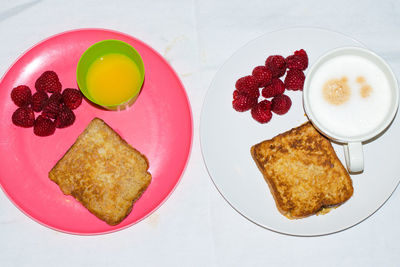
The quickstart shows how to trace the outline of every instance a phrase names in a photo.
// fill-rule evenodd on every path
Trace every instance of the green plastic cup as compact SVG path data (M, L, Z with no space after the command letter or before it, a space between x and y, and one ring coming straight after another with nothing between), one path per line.
M122 110L128 107L134 103L138 96L141 90L144 80L145 73L144 66L142 59L139 53L130 45L120 40L108 39L96 43L89 47L81 56L77 66L77 81L79 88L85 97L93 103L102 107L109 110ZM140 75L140 79L139 83L138 88L132 88L132 95L131 95L120 103L111 106L100 103L93 98L90 93L87 87L87 82L86 80L88 71L92 63L97 59L107 54L111 54L113 53L122 54L130 58L137 66L139 70Z

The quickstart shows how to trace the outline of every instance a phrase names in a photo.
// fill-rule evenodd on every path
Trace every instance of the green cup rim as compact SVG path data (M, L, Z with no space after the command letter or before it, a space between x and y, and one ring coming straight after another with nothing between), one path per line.
M118 109L127 105L131 105L135 101L137 97L140 93L144 82L145 73L145 69L144 65L143 60L139 52L131 45L123 41L116 39L107 39L95 43L88 47L82 54L79 59L76 70L76 78L79 89L85 97L93 103L104 108L114 110ZM129 48L133 53L137 55L138 60L134 60L134 59L130 57L138 67L140 75L139 89L136 94L134 94L127 99L120 103L115 105L106 105L99 103L91 97L91 96L88 92L85 82L82 84L81 80L86 81L86 77L81 77L81 72L82 65L86 57L91 50L95 49L100 46L110 42L115 43L121 44ZM103 55L114 53L119 53L123 55L127 53L121 53L118 51L111 51L100 54ZM90 62L89 66L92 64Z

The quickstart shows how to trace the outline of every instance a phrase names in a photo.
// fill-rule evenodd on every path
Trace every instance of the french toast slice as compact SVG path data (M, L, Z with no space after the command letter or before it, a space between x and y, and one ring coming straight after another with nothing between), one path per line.
M290 219L294 219L306 217L321 212L323 209L340 205L349 199L353 193L352 181L349 175L337 156L329 140L323 136L314 128L310 122L306 122L298 127L278 135L270 140L264 141L251 147L251 154L254 160L269 186L271 192L275 200L278 210L285 216Z
M56 164L49 173L49 178L57 184L65 195L71 195L86 207L93 214L110 225L117 225L130 213L134 203L146 189L150 183L152 178L148 171L149 165L147 158L138 151L132 147L124 140L110 127L102 120L98 118L94 118L80 135L75 142L61 159Z

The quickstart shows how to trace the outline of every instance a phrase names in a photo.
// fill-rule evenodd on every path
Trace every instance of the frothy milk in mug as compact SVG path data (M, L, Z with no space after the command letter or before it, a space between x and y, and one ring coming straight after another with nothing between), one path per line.
M323 63L315 72L309 87L309 104L311 111L322 126L338 136L354 137L367 134L375 130L390 112L392 93L388 80L382 70L372 62L363 57L355 55L342 55L331 59Z

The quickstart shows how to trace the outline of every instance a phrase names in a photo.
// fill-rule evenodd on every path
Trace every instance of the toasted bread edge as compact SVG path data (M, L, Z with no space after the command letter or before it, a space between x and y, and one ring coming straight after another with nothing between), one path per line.
M262 174L265 180L274 199L277 208L282 215L287 216L287 212L282 209L281 207L281 203L279 198L279 194L277 194L277 191L274 185L270 182L268 177L264 173L263 168L262 168L260 163L257 158L256 153L256 151L258 144L255 145L251 147L251 153L252 157L256 164L258 168Z
M53 181L63 193L65 195L71 195L88 210L94 215L98 218L110 225L115 226L121 222L130 214L135 203L142 195L150 184L153 178L150 172L148 171L149 167L149 162L146 156L139 151L133 147L128 143L104 121L102 119L95 117L90 122L69 148L57 162L49 172L48 175L49 179ZM125 214L114 221L107 220L104 216L91 209L80 200L78 196L74 196L70 194L66 194L62 189L53 173L54 171L62 160L74 146L78 141L78 140L82 138L87 131L88 131L89 125L96 122L103 123L107 127L113 131L124 144L128 146L139 154L143 157L146 163L146 174L150 177L147 182L143 186L139 192L132 201L132 203L129 208Z
M286 131L277 135L271 139L263 141L252 146L250 150L252 157L258 168L262 174L268 186L276 204L278 211L283 215L289 219L299 219L311 216L317 214L325 209L335 208L343 204L353 196L354 190L352 180L350 176L338 157L329 140L326 139L326 137L322 136L324 138L329 142L328 149L332 154L335 159L340 163L339 166L342 171L350 182L351 188L350 186L351 191L349 195L345 197L345 200L339 203L331 204L321 204L319 208L312 212L305 214L302 216L293 216L290 211L291 210L287 211L282 208L283 205L277 190L272 182L270 182L270 179L265 173L261 163L258 159L256 153L258 146L264 143L269 143L273 142L277 138L281 138L287 135L290 135L293 130L300 130L309 126L309 124L314 127L309 120L299 126ZM317 128L316 131L320 134Z

